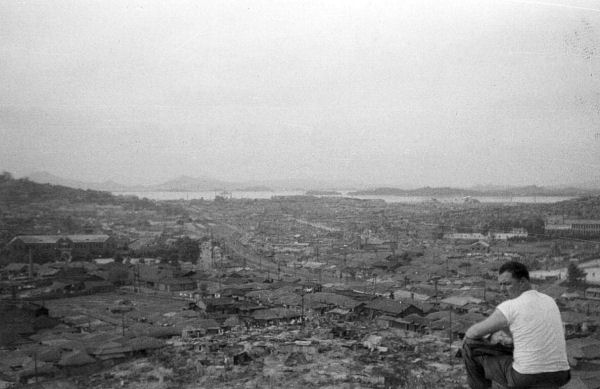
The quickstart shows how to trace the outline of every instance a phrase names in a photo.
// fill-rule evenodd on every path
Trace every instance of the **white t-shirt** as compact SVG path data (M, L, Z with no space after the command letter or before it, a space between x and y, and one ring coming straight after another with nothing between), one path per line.
M533 374L547 372L563 371L569 369L566 351L566 345L562 321L559 310L554 300L549 296L533 290L528 290L515 299L507 300L496 307L505 316L508 321L514 344L513 360L513 367L519 374Z

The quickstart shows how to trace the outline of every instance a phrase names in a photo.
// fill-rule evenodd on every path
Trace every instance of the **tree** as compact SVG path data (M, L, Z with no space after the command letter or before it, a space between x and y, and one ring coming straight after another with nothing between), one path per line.
M177 259L180 261L188 261L194 263L196 263L200 254L200 248L198 242L186 236L177 240L175 245L177 252L176 260Z
M122 285L128 283L131 277L129 272L128 272L127 268L122 265L120 266L111 266L108 272L108 281L116 285Z
M11 173L6 171L3 171L0 175L0 182L8 182L13 180L13 177Z
M567 282L571 285L576 285L580 284L584 282L587 274L584 270L580 269L574 262L572 262L568 265L567 272Z

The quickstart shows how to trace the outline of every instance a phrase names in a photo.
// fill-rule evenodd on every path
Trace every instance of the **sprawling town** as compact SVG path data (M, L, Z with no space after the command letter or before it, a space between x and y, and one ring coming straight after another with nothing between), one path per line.
M432 199L418 203L388 202L333 195L274 196L268 199L236 199L224 193L211 199L161 201L31 182L3 173L0 184L0 388L398 388L467 388L464 365L458 354L466 329L488 316L505 297L497 283L498 267L513 259L528 265L534 288L554 298L560 307L573 379L564 388L600 389L600 197L591 196L550 203L485 203L469 198L453 203Z

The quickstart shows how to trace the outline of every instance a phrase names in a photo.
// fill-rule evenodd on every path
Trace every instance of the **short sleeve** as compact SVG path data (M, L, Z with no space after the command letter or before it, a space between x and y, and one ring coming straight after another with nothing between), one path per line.
M507 300L498 305L496 308L498 310L503 314L508 322L509 325L513 323L514 319L514 307L512 303L511 305L511 300Z

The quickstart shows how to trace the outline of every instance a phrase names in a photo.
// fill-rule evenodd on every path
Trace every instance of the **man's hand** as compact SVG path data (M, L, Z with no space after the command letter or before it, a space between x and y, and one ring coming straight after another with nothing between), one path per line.
M513 344L513 340L511 335L502 330L493 333L490 337L490 343L493 344L500 344L505 346L509 346Z

